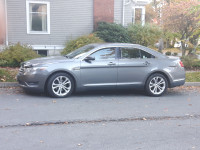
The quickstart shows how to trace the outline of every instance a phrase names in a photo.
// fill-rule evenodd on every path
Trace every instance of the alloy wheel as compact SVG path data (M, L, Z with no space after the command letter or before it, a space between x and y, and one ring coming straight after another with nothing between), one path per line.
M157 76L153 78L152 78L150 82L149 83L149 90L150 90L152 94L156 95L160 95L161 94L165 91L166 87L166 82L162 77L158 76Z
M55 95L63 97L64 96L68 94L71 90L72 86L71 82L69 78L65 76L59 76L55 78L52 83L52 90Z

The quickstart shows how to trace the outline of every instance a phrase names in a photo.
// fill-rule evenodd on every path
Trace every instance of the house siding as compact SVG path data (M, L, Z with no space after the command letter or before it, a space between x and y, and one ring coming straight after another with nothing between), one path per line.
M122 9L123 3L123 1L121 0L115 0L114 3L114 22L120 24L122 24L122 13L123 7Z
M123 0L115 0L114 5L114 22L120 24L122 24L123 22ZM131 5L126 5L125 7L124 14L124 25L126 26L130 23L132 23L132 9Z
M76 0L72 1L66 0L40 0L50 2L50 34L27 34L26 5L26 0L7 0L8 27L8 39L9 43L15 43L20 42L24 44L37 45L64 45L68 41L75 38L79 37L79 36L91 33L93 30L93 0Z

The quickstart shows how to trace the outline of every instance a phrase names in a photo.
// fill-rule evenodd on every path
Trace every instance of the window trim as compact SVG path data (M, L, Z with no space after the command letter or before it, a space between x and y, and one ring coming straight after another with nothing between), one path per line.
M27 26L27 34L50 34L50 2L44 1L26 1L26 12ZM46 4L47 6L47 31L43 32L45 31L31 31L30 28L30 19L29 21L30 17L29 14L30 10L29 7L30 9L29 5L32 3L37 4Z

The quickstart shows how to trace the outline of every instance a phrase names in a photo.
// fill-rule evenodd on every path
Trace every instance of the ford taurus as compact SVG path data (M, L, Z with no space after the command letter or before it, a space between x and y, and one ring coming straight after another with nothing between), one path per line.
M168 88L184 85L185 81L185 72L184 67L179 58L170 58L149 48L140 45L119 43L112 43L110 44L93 44L87 45L76 50L65 56L57 56L53 57L39 58L24 62L21 66L18 74L17 79L21 87L32 91L47 92L49 96L62 98L69 96L73 91L77 91L95 89L106 89L139 88L144 89L147 94L151 96L160 96L164 94Z

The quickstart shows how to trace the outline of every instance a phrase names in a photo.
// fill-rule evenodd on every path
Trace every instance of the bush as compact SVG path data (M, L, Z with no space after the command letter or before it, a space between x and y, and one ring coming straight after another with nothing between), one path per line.
M171 51L170 53L169 51L165 53L167 56L171 56Z
M152 25L149 25L147 24L143 26L139 24L133 24L132 26L132 24L128 26L128 33L130 38L130 42L132 43L139 44L145 46L152 46L160 39L162 35L162 31L156 26Z
M189 56L184 56L186 57L182 57L181 59L183 62L185 68L188 69L199 69L200 67L200 61L197 59L193 59L193 58Z
M35 54L37 53L33 51L31 47L26 45L22 45L19 43L16 44L8 47L4 50L4 51L0 53L0 66L3 67L19 67L21 62L22 62L35 58L39 57L39 55Z
M179 54L175 52L173 55L173 56L177 56Z
M91 35L82 36L74 40L69 41L66 45L66 46L62 52L60 53L63 55L67 54L83 46L93 43L103 43L104 41L97 37L96 36L95 34L89 34Z
M194 59L190 57L186 56L181 58L183 59L182 60L185 68L192 68L192 67L194 63Z
M98 27L96 31L98 37L102 39L106 42L119 43L126 43L130 42L128 33L127 29L123 27L123 26L119 24L113 23L100 22L99 24L98 22Z

